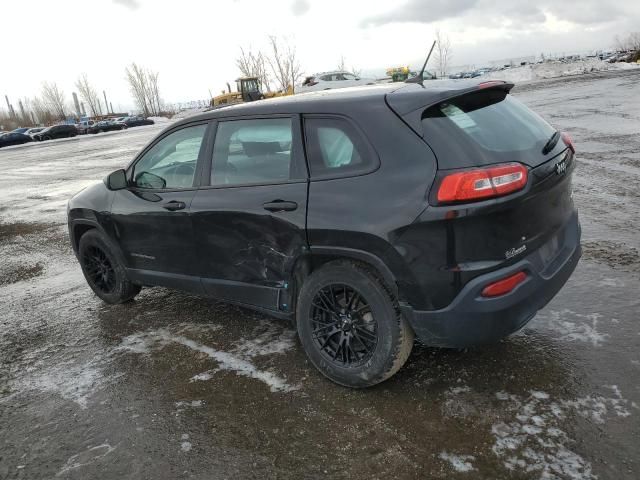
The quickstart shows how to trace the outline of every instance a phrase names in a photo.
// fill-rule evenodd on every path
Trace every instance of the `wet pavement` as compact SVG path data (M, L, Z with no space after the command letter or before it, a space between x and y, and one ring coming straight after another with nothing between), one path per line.
M306 359L290 325L247 310L163 289L146 289L130 304L115 306L102 305L86 285L68 244L65 220L66 199L85 185L126 164L162 126L0 149L0 479L247 478L453 478L640 479L640 233L640 73L621 72L542 82L518 87L515 94L558 127L571 132L579 152L574 191L583 227L584 258L564 289L523 331L493 346L461 351L430 349L417 344L406 366L390 380L369 390L355 391L336 386L317 373Z

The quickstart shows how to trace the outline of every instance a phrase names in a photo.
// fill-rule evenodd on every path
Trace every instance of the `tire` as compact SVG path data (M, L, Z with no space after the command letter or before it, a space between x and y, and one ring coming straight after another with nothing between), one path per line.
M46 136L42 137L42 140L52 140L52 137L50 136Z
M311 274L305 281L300 291L296 308L298 336L309 359L320 372L332 381L341 385L354 388L362 388L375 385L391 377L404 365L412 349L415 333L401 314L396 300L389 289L375 272L367 266L359 263L346 261L334 261L326 264ZM331 292L334 300L331 305Z
M80 239L78 251L78 257L85 279L95 294L108 304L117 304L127 302L136 296L140 292L141 287L130 282L126 274L125 268L114 252L114 249L104 235L94 229L85 233Z

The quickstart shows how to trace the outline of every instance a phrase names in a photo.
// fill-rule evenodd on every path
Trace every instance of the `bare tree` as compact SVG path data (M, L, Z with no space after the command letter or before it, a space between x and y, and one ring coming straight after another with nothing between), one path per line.
M242 47L240 47L240 55L236 60L236 64L242 75L249 77L257 77L260 84L261 89L271 90L269 76L267 71L265 58L262 52L258 51L254 53L250 47L246 50Z
M59 88L55 82L44 82L42 88L42 99L52 113L57 119L62 120L66 117L65 112L66 108L65 103L65 96L63 91Z
M31 101L31 107L34 114L38 122L42 124L46 124L50 123L54 120L53 116L42 99L36 96Z
M79 95L88 106L92 116L96 116L101 114L99 107L98 96L97 92L94 87L90 83L86 73L81 74L75 82L75 85L78 90Z
M148 70L147 74L148 82L148 87L150 101L154 115L159 115L162 109L161 101L160 96L158 84L158 79L159 73Z
M438 29L436 32L436 38L435 57L437 72L438 77L445 77L452 57L452 50L449 37Z
M131 93L138 107L145 116L158 115L161 109L161 99L158 84L158 72L154 72L142 67L134 62L129 66L125 70L127 80L129 84Z
M149 116L150 110L147 99L146 76L144 69L133 62L131 65L125 68L126 77L130 87L130 91L138 108L140 109L145 116Z
M278 90L285 91L290 85L293 91L296 83L302 78L302 70L298 60L295 47L284 41L280 40L274 36L269 36L270 54L266 58L274 77L276 84Z

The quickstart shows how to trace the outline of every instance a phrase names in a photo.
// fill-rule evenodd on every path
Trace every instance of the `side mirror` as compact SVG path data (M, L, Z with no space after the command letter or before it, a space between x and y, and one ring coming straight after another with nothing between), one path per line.
M105 184L109 190L119 190L127 188L128 184L127 182L126 173L124 169L119 169L109 174L105 180Z

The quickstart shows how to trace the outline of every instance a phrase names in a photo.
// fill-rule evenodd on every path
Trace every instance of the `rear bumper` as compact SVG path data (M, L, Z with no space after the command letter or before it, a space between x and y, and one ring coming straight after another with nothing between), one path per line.
M468 283L448 307L433 311L418 311L408 306L402 307L403 313L421 341L430 346L449 347L456 348L494 342L522 328L542 308L554 297L566 282L576 267L581 255L580 238L580 227L576 215L552 241L561 240L561 244L551 258L544 258L544 247L532 253L515 264L478 277ZM527 279L508 294L493 298L481 297L481 290L488 284L513 274L524 270L527 274Z

